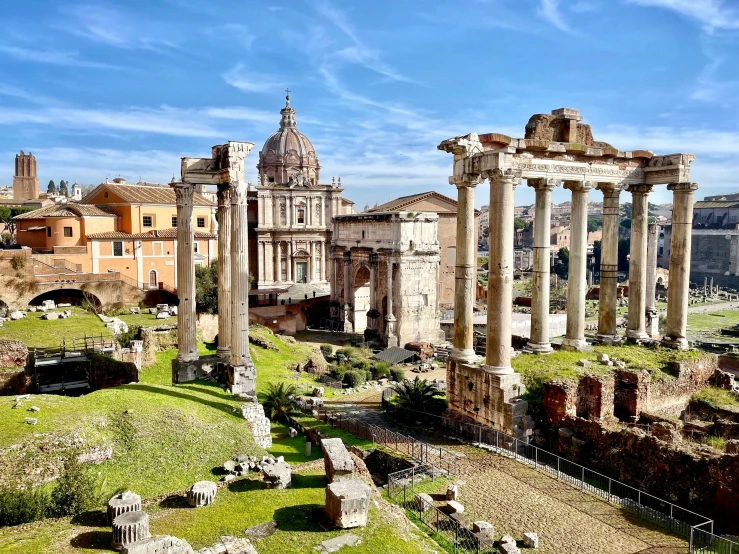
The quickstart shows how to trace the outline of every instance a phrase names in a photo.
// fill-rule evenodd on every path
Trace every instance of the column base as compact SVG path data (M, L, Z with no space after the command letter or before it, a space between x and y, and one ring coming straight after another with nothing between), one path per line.
M232 394L243 396L255 396L256 380L256 369L250 358L242 366L236 366L229 364L227 367L227 380Z
M470 364L474 363L480 360L481 358L472 348L466 349L452 348L451 357L454 361L461 363Z
M223 347L223 348L219 346L216 351L216 356L223 358L227 360L230 359L231 351L230 347Z
M395 347L399 346L399 344L398 337L394 335L388 335L386 338L387 346L390 347Z
M553 349L550 343L535 343L529 342L524 349L524 351L533 353L538 354L547 354L553 352Z
M342 332L347 333L352 333L354 332L352 324L350 321L344 321L342 325Z
M616 335L605 335L597 334L595 338L594 343L605 345L619 345L623 342L623 337Z
M200 358L197 352L193 353L185 352L178 352L176 359L180 362L186 363L195 362Z
M565 338L563 342L562 349L569 351L580 351L580 352L593 350L591 346L585 339L575 339Z
M500 375L502 376L514 374L515 372L511 366L492 366L484 364L479 367L486 372L495 375Z
M626 338L633 341L638 342L647 341L652 340L650 336L643 330L627 330L626 334Z
M666 336L662 338L661 343L663 346L675 349L685 350L689 349L689 344L686 338L675 338Z

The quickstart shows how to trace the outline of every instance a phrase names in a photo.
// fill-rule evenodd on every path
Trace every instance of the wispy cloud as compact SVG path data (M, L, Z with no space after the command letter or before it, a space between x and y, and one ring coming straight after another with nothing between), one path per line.
M61 66L109 69L114 69L118 67L110 64L81 59L76 53L53 50L37 50L12 46L6 46L0 45L0 52L1 52L21 61L27 61L44 64L48 64Z
M231 23L205 29L204 33L210 37L215 37L225 40L223 41L231 46L234 42L249 51L251 51L252 46L257 37L249 29L246 25L234 23Z
M630 3L646 7L656 7L668 9L677 12L683 16L700 22L707 31L711 31L715 29L735 30L739 29L739 10L737 10L735 0L626 0Z
M221 76L227 84L246 92L273 92L279 90L284 84L270 76L248 70L244 64L239 64L234 67Z
M564 32L571 33L572 31L565 21L559 9L560 0L540 0L540 4L537 10L537 15Z
M724 107L730 107L736 105L739 94L739 80L721 80L718 76L719 69L727 62L723 56L713 56L709 54L712 59L704 68L699 75L694 89L690 96L692 100L720 105Z

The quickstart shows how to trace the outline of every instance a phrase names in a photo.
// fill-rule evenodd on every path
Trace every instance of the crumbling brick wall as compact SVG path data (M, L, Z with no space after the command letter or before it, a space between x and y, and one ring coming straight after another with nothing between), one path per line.
M577 407L577 401L578 383L571 380L553 380L543 383L543 404L545 423L552 426L560 423L565 417L576 415Z
M615 387L615 377L612 373L607 375L586 375L579 380L577 392L577 416L587 419L600 419L614 415Z
M27 362L28 354L28 348L26 344L20 341L7 339L0 339L0 368L25 367Z

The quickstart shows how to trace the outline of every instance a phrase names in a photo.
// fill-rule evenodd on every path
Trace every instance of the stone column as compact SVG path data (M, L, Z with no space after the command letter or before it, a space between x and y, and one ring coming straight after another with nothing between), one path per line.
M534 254L532 288L531 330L528 348L537 353L547 353L552 351L549 328L550 294L550 257L551 193L559 181L542 179L529 179L527 184L536 190L534 229ZM492 217L492 204L490 213Z
M369 285L370 291L370 311L377 309L377 255L373 250L370 254L370 281ZM376 329L377 327L377 318L368 318L370 323L372 324L367 326Z
M668 286L667 326L663 340L663 344L680 349L685 349L689 346L686 338L689 295L689 283L690 271L694 193L698 186L694 183L677 183L668 185L668 190L673 190L672 234L671 238Z
M326 270L328 262L328 258L326 245L326 241L321 241L321 266L320 271L321 281L326 281Z
M596 188L603 192L603 212L599 296L599 314L597 340L605 344L615 344L621 341L617 333L618 281L618 236L620 221L620 212L619 197L621 190L621 186L613 183L598 183Z
M232 279L231 288L232 305L231 310L231 356L228 370L231 389L234 394L254 395L255 388L256 370L251 358L249 348L249 299L248 230L247 184L241 181L231 181L232 214L231 263L231 275Z
M626 334L629 339L637 341L645 340L650 338L646 331L646 284L648 212L648 195L654 188L650 185L628 185L627 190L632 193L632 207L629 276L629 302L627 330Z
M567 299L567 309L566 336L562 344L568 349L581 351L587 349L588 345L585 339L585 299L587 290L586 279L587 239L587 214L588 192L592 186L589 182L571 181L565 181L564 188L572 191L571 212L571 236Z
M287 281L291 283L293 279L292 274L293 270L292 266L293 260L293 244L290 239L287 243L287 254L286 263Z
M344 252L344 280L343 278L344 292L344 332L350 333L353 332L352 318L350 314L353 314L352 303L350 300L351 295L350 276L352 265L351 251L348 250Z
M388 256L387 263L387 313L385 318L386 322L386 341L388 347L398 346L398 338L396 334L396 318L393 312L393 262Z
M475 298L476 276L476 254L475 233L474 202L474 190L479 181L479 175L464 175L463 179L455 183L458 193L456 240L455 288L454 323L453 347L451 357L453 361L466 363L475 362L478 358L474 351L473 334L473 313Z
M217 355L224 358L230 358L231 350L231 238L232 228L230 186L221 184L218 188L217 198L218 202L218 218L219 222L218 237L218 342Z
M489 234L489 264L487 306L488 304L485 370L498 375L512 374L511 359L511 330L514 232L514 177L496 170L490 177L490 194L489 227L495 231Z
M175 190L177 206L177 289L179 301L178 312L178 350L177 359L181 362L191 362L199 359L196 337L195 273L194 258L194 236L192 218L194 185L187 183L175 183L171 185Z
M281 241L276 241L275 244L275 257L274 255L275 261L275 283L282 283L281 266L281 258L282 260L281 245L282 245Z

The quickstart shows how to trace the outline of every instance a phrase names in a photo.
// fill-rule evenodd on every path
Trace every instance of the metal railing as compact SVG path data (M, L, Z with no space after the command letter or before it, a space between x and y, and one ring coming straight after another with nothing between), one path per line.
M383 427L346 416L340 412L324 408L317 410L306 407L303 411L332 426L345 431L351 434L410 457L422 464L431 464L437 467L439 471L449 475L456 475L456 455L444 449Z
M417 486L424 484L430 479L432 483L440 476L439 469L430 464L425 464L388 474L388 498L405 509L416 520L428 529L438 543L449 551L458 554L467 554L498 553L491 540L484 541L477 537L467 526L465 517L456 518L444 512L421 498L416 498L416 491Z

